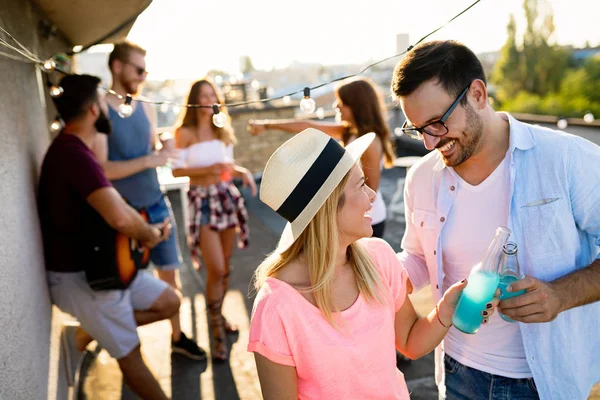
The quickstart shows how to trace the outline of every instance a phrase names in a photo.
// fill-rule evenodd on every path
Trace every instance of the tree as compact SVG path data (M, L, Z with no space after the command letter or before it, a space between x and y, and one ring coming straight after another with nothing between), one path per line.
M507 26L507 31L508 37L500 52L500 57L494 68L491 81L499 87L498 94L498 98L502 101L514 97L521 89L523 71L521 67L521 56L516 43L516 23L513 15L511 13L509 22Z
M525 84L523 88L528 92L543 96L558 90L568 62L568 54L556 45L549 43L555 31L552 12L547 7L545 12L540 13L538 6L539 0L525 0L523 6L525 13L527 24L523 39L523 48L522 52L525 70Z
M242 60L241 65L242 66L241 71L243 74L247 74L251 73L255 71L255 67L253 65L251 58L248 56L242 56Z
M498 86L499 98L501 102L508 100L522 91L541 96L558 91L569 60L569 53L550 41L555 30L552 12L548 9L542 12L538 9L538 0L524 0L523 6L527 24L521 49L517 48L516 37L516 25L514 16L511 16L507 29L508 38L502 49L500 58L494 71L493 80Z

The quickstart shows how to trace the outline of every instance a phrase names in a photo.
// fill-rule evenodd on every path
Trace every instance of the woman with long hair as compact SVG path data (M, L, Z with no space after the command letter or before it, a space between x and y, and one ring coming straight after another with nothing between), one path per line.
M230 271L230 260L238 234L238 247L242 248L247 246L248 235L247 212L242 195L231 181L233 177L241 178L245 186L251 186L252 196L256 196L256 187L252 174L246 169L234 163L233 146L236 141L223 99L216 86L209 79L203 79L193 83L186 104L199 104L209 107L201 108L186 108L175 134L176 147L181 149L181 155L173 170L173 176L190 176L190 186L188 194L190 208L189 233L189 242L194 262L199 269L201 255L206 267L206 302L211 324L213 344L211 350L213 361L225 361L228 357L226 333L237 332L237 327L229 323L222 314L223 300L228 287L228 279ZM213 122L213 104L221 104L220 111L226 119L225 127L217 127Z
M391 167L395 157L384 113L385 105L380 94L373 83L365 78L357 78L342 82L335 90L336 106L339 121L334 123L309 120L250 120L248 129L252 135L258 135L267 130L281 130L295 134L307 128L316 128L347 145L357 138L371 132L376 133L376 138L360 159L367 181L367 185L377 193L373 211L373 236L382 238L384 233L386 216L386 207L379 188L381 177L381 171L383 167Z
M264 170L260 191L260 199L288 221L275 251L264 260L255 273L255 288L258 292L253 307L248 350L254 353L264 399L408 399L409 395L403 375L396 367L394 346L411 358L418 358L432 351L448 332L459 295L466 284L466 279L450 287L427 317L418 318L408 296L412 289L407 273L391 247L382 239L370 237L372 233L371 215L375 192L367 186L359 160L375 138L375 133L365 134L344 148L332 138L315 129L307 129L286 142L271 156Z

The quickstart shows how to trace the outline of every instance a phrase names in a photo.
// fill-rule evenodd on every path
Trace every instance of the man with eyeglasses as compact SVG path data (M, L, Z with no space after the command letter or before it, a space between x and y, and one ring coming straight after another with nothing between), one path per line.
M112 90L122 98L110 94L106 96L113 133L108 137L99 134L93 148L107 175L113 185L131 206L139 210L145 210L151 222L170 218L175 234L171 234L169 238L151 250L150 258L157 270L158 277L167 283L177 291L180 287L178 271L182 262L176 234L175 220L169 201L161 191L156 168L165 165L178 155L173 143L163 143L163 149L156 151L157 136L156 113L148 104L133 100L131 104L133 111L130 116L119 116L119 109L127 95L135 96L147 75L145 59L146 51L138 45L125 41L116 43L109 57L108 64L112 77ZM206 353L193 340L188 338L181 330L178 314L171 318L172 334L172 351L196 360L206 360Z
M470 49L455 41L434 41L415 46L395 68L391 88L407 117L402 132L424 143L431 152L409 170L404 189L406 228L399 257L409 274L411 284L417 291L430 283L436 302L450 285L468 276L471 268L481 260L498 226L509 226L512 240L519 246L519 264L527 277L511 284L512 292L527 290L524 294L498 302L499 311L519 323L507 323L496 314L489 319L482 313L485 323L475 335L467 335L452 327L436 353L436 378L441 398L456 399L587 399L592 386L600 380L600 359L594 349L600 348L600 261L600 214L597 210L600 198L600 147L582 138L518 121L508 114L495 112L489 103L485 76L480 62Z

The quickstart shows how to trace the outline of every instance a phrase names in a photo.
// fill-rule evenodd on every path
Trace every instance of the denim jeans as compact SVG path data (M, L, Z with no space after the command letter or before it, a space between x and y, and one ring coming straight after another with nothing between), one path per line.
M491 374L465 366L446 354L444 362L446 376L445 380L446 392L446 400L535 400L539 400L539 396L533 378L527 378L521 379L509 378Z
M147 208L148 219L150 224L161 223L168 217L172 226L169 238L155 246L150 252L150 258L155 267L161 270L174 270L179 268L182 263L182 259L177 238L178 232L175 218L169 201L167 197L163 196L157 203Z

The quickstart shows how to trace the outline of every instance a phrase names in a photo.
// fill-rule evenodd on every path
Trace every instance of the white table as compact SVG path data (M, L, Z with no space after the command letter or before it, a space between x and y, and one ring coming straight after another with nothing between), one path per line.
M168 167L158 168L157 173L162 192L166 192L172 190L179 190L180 194L181 204L184 222L183 222L186 235L189 233L188 221L189 215L187 191L189 187L189 177L173 177L171 170Z

